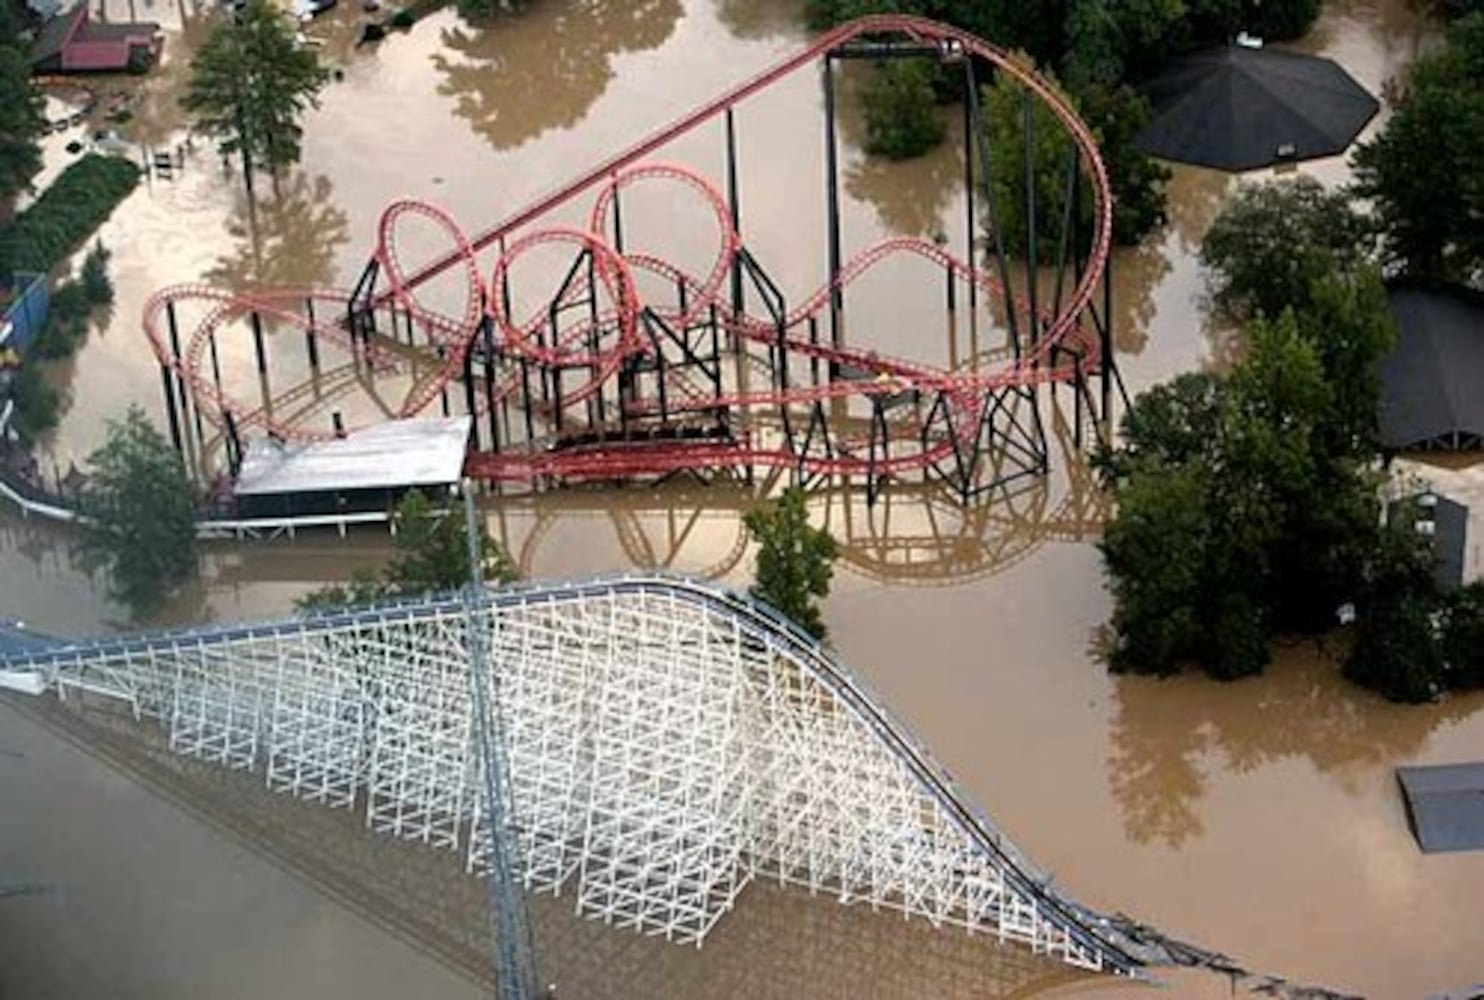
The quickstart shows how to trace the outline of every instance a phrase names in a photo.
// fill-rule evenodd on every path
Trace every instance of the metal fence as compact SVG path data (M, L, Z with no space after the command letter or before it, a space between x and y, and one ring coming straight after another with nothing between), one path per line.
M14 272L11 291L16 292L7 306L0 327L0 349L7 348L22 356L40 334L48 314L49 294L45 275L28 272Z

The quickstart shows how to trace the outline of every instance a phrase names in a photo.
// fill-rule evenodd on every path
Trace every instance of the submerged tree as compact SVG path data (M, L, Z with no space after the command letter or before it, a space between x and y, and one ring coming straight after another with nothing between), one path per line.
M866 125L866 152L895 160L909 159L922 155L940 144L946 134L946 127L938 109L934 88L935 66L924 59L904 59L885 62L874 69L874 74L861 93Z
M993 166L989 176L994 215L990 217L988 203L982 220L987 229L997 226L999 241L1007 255L1022 260L1030 253L1028 234L1033 210L1036 235L1035 251L1039 264L1054 265L1062 253L1073 255L1086 252L1085 244L1092 225L1092 186L1068 128L1047 105L1016 79L1002 73L993 85L983 88L983 115ZM1169 170L1133 145L1133 138L1148 120L1149 102L1129 87L1093 84L1076 95L1063 93L1063 98L1090 125L1102 152L1114 201L1113 239L1121 245L1134 245L1165 221L1164 187L1170 176ZM1075 189L1077 202L1071 215L1067 204Z
M1356 150L1354 160L1358 194L1373 200L1377 224L1388 260L1411 274L1457 281L1484 281L1484 10L1460 19L1450 27L1448 47L1424 58L1415 66L1409 91L1377 137Z
M76 502L82 530L80 550L87 566L107 572L111 594L140 616L156 611L167 595L196 572L196 509L191 484L179 454L153 426L137 406L131 407L122 421L110 421L106 443L88 457L88 483Z
M1229 320L1242 323L1260 314L1273 319L1286 308L1303 309L1310 298L1315 281L1338 273L1347 274L1373 263L1367 222L1344 192L1332 192L1310 177L1298 177L1288 180L1241 186L1209 229L1200 251L1213 304Z
M773 507L752 509L745 515L744 523L759 547L755 565L755 582L751 590L752 595L774 607L817 638L824 638L826 630L817 602L828 595L838 545L826 530L813 528L808 522L804 493L800 487L789 487Z
M419 490L412 490L399 503L394 516L397 554L385 573L386 583L393 594L410 595L452 590L466 586L471 581L465 520L460 507L435 509L427 495ZM507 554L479 525L477 545L482 557L482 577L487 583L501 584L512 582L518 576Z
M1267 640L1289 613L1279 567L1306 505L1341 501L1317 490L1334 487L1317 473L1323 459L1320 430L1329 410L1329 392L1315 346L1301 335L1292 312L1275 322L1254 324L1249 355L1229 379L1190 374L1140 397L1124 422L1124 446L1099 459L1119 507L1101 545L1116 601L1113 622L1118 638L1111 658L1114 669L1165 674L1194 661L1218 678L1229 679L1259 672L1268 661Z
M300 120L307 109L318 106L318 94L330 77L314 49L298 43L293 25L270 0L248 0L232 20L217 24L193 60L189 88L181 103L199 129L218 138L223 154L242 152L249 190L253 168L266 169L276 180L282 168L299 160L302 131Z
M364 604L393 597L414 596L456 590L470 583L470 569L464 519L459 508L436 508L426 493L415 489L406 493L393 514L395 556L379 578L363 574L353 577L348 585L334 585L311 592L296 602L301 612ZM482 577L488 584L504 584L517 580L517 572L507 553L480 525L477 544L483 560Z

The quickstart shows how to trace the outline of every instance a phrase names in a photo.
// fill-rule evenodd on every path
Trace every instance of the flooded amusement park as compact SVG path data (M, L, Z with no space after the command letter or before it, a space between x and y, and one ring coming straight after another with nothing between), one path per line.
M927 249L865 264L834 307L830 277L861 251L890 238L979 255L963 170L965 126L925 157L893 164L863 154L865 127L854 101L840 100L838 133L839 246L832 260L826 206L829 145L820 138L822 92L815 70L788 75L662 146L654 158L675 168L679 183L622 189L622 235L630 251L689 262L695 287L657 266L636 279L646 296L677 285L682 338L705 326L698 306L729 221L714 215L706 190L741 205L739 232L765 280L747 293L760 311L771 287L791 306L815 304L797 328L849 346L815 355L800 331L793 380L799 425L746 427L750 464L713 477L684 473L625 487L578 473L556 486L563 414L605 406L579 370L521 413L496 412L496 369L458 381L430 328L412 330L422 307L457 316L474 302L460 263L431 276L408 298L398 298L391 266L404 276L454 247L440 214L409 212L381 264L377 349L310 338L281 305L344 310L385 240L383 210L402 201L434 205L466 233L479 235L616 153L808 45L801 0L541 0L486 27L468 28L451 9L371 46L357 46L362 17L351 3L304 26L337 77L304 121L304 157L250 202L236 167L191 135L177 107L194 51L219 13L185 0L103 0L109 20L156 19L167 36L156 72L113 87L133 111L120 141L152 163L162 153L170 169L151 169L97 237L113 251L114 303L72 360L48 366L63 414L37 452L41 476L55 483L104 441L107 423L134 402L161 428L177 420L192 464L202 481L223 475L236 433L167 406L145 319L194 352L199 389L229 401L254 433L330 436L397 415L413 401L475 413L475 436L530 447L487 459L492 486L479 498L488 529L528 581L635 569L692 575L744 588L753 563L742 514L789 483L794 470L759 458L795 434L809 437L813 412L849 429L833 441L824 429L808 510L840 544L833 587L824 609L833 648L1060 891L1100 913L1123 913L1248 967L1352 996L1420 999L1484 982L1484 853L1421 854L1409 828L1393 769L1484 758L1484 693L1418 706L1389 703L1341 680L1337 650L1322 640L1281 646L1264 676L1235 683L1111 676L1100 655L1112 606L1096 544L1109 510L1086 459L1102 388L1075 352L1097 344L1052 347L1038 372L1064 372L1029 398L1005 394L986 472L965 482L878 475L877 429L886 415L829 393L820 365L855 365L863 378L933 386L931 372L1003 371L1008 354L992 333L1063 294L1047 269L995 297L986 275L945 273ZM331 810L264 789L261 778L172 754L124 713L0 698L0 997L470 996L488 994L489 899L459 854L372 835L352 810ZM758 880L697 948L576 916L568 896L529 896L534 954L558 997L1228 997L1238 988L1224 976L1156 971L1152 985L1074 971L1025 947ZM1174 165L1168 224L1109 258L1109 308L1086 305L1103 322L1129 397L1176 374L1230 364L1240 345L1208 317L1200 240L1239 182L1229 173ZM394 552L383 526L206 542L199 577L149 623L151 628L268 619L315 589L381 568ZM61 637L137 629L74 555L67 527L0 508L0 616ZM1442 29L1406 0L1332 0L1298 48L1337 59L1372 94L1390 94ZM539 242L510 266L504 309L526 314L564 278L568 257ZM613 230L602 182L549 206L536 222L565 229ZM1414 465L1416 474L1484 512L1484 465ZM744 350L713 375L715 392L749 400L769 387L767 365L749 360ZM555 320L541 347L570 368L608 375L611 343L563 342ZM626 293L603 277L611 272L589 247L585 310L624 316ZM1044 425L1044 456L1034 475L994 464L1020 447L1019 428ZM936 424L880 430L903 463L902 440L928 456ZM74 132L48 135L42 185L73 157ZM1287 168L1339 185L1350 176L1343 156ZM640 373L664 407L664 373ZM719 265L710 295L737 294ZM222 319L227 293L255 304ZM838 67L842 95L856 87L855 66ZM1464 556L1469 577L1484 569L1472 540ZM531 489L512 481L548 475L553 488ZM750 358L773 358L765 330Z

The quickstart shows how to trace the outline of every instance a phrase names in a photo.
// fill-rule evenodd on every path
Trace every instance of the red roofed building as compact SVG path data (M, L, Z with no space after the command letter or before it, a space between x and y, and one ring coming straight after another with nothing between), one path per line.
M71 9L57 14L42 27L32 47L31 60L33 73L115 72L122 71L141 72L152 64L158 56L163 40L159 25L152 22L92 22L86 2L82 2Z

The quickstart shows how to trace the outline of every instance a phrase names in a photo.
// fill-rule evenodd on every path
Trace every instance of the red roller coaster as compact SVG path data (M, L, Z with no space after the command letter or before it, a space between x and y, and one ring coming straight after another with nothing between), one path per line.
M143 321L161 365L176 440L190 408L223 431L231 458L249 430L291 439L330 437L343 427L310 426L295 403L390 377L406 394L386 415L410 418L461 392L476 429L466 472L485 479L541 482L662 476L674 472L785 467L804 477L861 477L872 494L885 479L917 476L944 481L962 496L1047 467L1038 388L1059 382L1073 389L1079 438L1084 404L1096 425L1105 424L1117 375L1112 360L1107 275L1112 205L1106 173L1092 135L1060 94L1018 61L969 34L918 18L877 15L847 24L473 239L444 211L419 201L397 201L382 214L373 256L354 289L227 292L198 285L168 287L149 300ZM969 219L962 255L921 239L892 238L842 260L838 203L834 66L841 59L930 58L962 72L967 135L964 163ZM792 308L743 239L733 113L746 98L817 62L824 73L829 280ZM950 317L963 295L970 324L992 323L1005 337L999 352L943 369L845 344L843 318L847 288L880 262L912 254L943 275ZM1014 80L1023 90L1028 131L1033 100L1048 108L1070 140L1056 260L1038 262L1037 179L1031 163L996 163L988 147L978 97L984 73ZM253 402L223 390L216 340L249 320L264 374L263 328L303 330L314 379L284 395ZM695 198L715 227L714 254L701 269L626 246L623 205L640 184L672 188L670 203ZM674 140L717 118L725 121L727 192L686 166L647 159ZM1025 245L1006 248L1000 234L993 170L1024 170ZM515 305L527 256L561 260L566 276L521 316ZM399 231L409 220L437 229L449 250L429 263L409 268L399 248ZM353 377L334 383L318 373L321 341L348 354ZM585 230L553 226L549 218L593 196ZM176 309L190 305L194 321L182 350ZM986 250L976 246L975 196L985 211ZM1076 204L1092 206L1079 239ZM423 293L442 275L438 306ZM450 283L458 287L455 309L444 305Z

